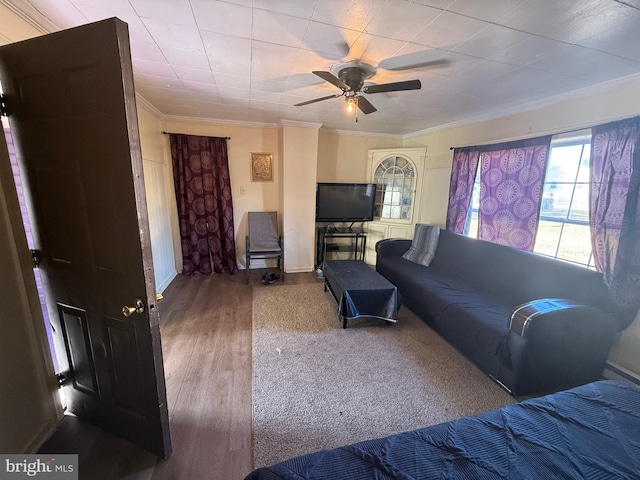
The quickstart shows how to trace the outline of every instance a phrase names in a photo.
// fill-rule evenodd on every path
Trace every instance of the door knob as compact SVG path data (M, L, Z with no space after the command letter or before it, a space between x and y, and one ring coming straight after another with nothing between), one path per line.
M145 308L143 303L141 299L136 299L135 304L132 306L126 306L126 305L122 307L122 313L125 317L129 317L130 316L134 313L143 313Z
M163 294L159 293L156 293L156 300L158 303L163 300Z

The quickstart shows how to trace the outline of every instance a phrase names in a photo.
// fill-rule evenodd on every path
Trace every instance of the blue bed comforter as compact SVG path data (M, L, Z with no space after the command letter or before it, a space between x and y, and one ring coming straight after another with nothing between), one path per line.
M599 381L569 390L525 401L496 410L442 424L289 459L271 467L259 468L247 476L245 480L285 479L289 480L444 479L640 479L640 388L618 381Z

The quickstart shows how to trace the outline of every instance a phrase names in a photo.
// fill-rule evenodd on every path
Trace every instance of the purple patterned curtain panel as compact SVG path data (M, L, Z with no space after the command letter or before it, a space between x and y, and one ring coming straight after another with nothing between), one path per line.
M526 251L532 251L535 242L542 190L551 136L546 136L533 139L481 147L481 181L478 238Z
M477 167L480 154L476 147L455 148L454 151L449 193L449 199L446 223L446 229L455 233L463 234L464 232L468 214Z
M609 286L611 297L620 307L637 310L640 305L640 211L638 207L640 195L640 117L629 119L598 126L593 129L591 155L590 224L592 239L592 247L596 269L603 274L605 283Z
M170 140L176 197L178 208L182 245L183 265L183 274L188 275L210 274L212 270L217 273L228 273L232 274L237 272L232 201L226 139L222 138L175 134L170 134Z

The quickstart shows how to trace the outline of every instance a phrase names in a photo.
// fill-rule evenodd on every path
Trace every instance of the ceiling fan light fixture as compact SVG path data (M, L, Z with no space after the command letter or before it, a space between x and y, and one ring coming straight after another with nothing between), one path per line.
M349 113L353 112L354 108L356 104L355 97L353 96L348 96L347 98L346 96L347 110Z

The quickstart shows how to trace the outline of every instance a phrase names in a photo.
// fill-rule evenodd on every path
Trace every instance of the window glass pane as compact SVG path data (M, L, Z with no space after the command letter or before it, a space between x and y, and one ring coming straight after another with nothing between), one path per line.
M414 177L415 173L414 174L414 169L412 165L413 164L408 163L407 164L404 169L404 172L406 176Z
M552 184L545 184L543 194L543 199L541 205L540 217L551 217L561 219L566 219L567 217L574 187L574 183L566 184L550 183Z
M388 190L385 192L383 204L386 206L391 204L392 198L391 199L392 194L391 190Z
M405 178L404 181L404 185L403 189L407 192L411 192L413 189L412 187L413 183L413 179L411 178Z
M382 212L382 218L389 218L390 216L390 206L385 204L383 207Z
M386 169L393 167L395 164L395 157L388 157L382 161L381 166L382 166Z
M410 206L402 206L401 209L401 217L399 218L405 219L409 219L410 217Z
M590 182L590 154L591 144L585 144L579 169L578 173L577 182Z
M555 257L557 250L560 237L562 231L563 223L559 222L540 220L539 222L534 249L535 252Z
M471 198L467 221L466 221L464 234L473 238L477 238L478 230L478 213L480 198L481 183L480 180L480 170L478 168L472 189L472 193Z
M589 220L589 184L576 184L570 211L569 216L569 220L588 222Z
M387 182L387 186L385 194L385 203L391 201L391 196L389 196L393 193L394 189L394 183L393 179L389 179Z
M374 178L379 178L383 177L386 169L381 165L379 165L376 169L374 176Z
M552 147L549 159L545 181L546 183L557 182L575 182L580 159L582 152L582 144L576 145L557 147Z
M468 229L467 236L474 238L477 238L478 230L478 214L477 210L474 210L468 219Z
M565 224L558 251L558 258L559 258L586 265L588 264L591 251L590 231L588 225Z
M401 169L407 165L408 163L406 159L401 157L396 157L396 166Z
M391 209L390 218L396 218L394 219L400 218L400 207L396 205L395 206L391 206Z

